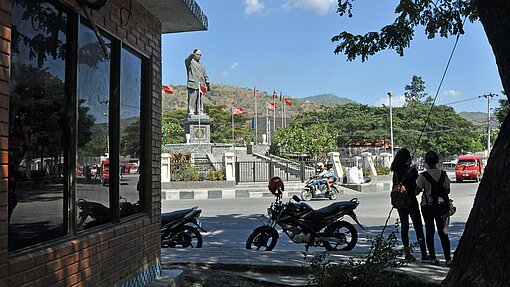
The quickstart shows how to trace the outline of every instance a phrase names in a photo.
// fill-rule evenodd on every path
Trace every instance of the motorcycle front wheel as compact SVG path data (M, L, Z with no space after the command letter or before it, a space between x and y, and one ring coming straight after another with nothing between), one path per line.
M253 231L248 238L246 244L246 249L251 250L253 249L258 250L271 251L275 246L278 240L278 234L277 230L271 227L267 226L268 227L258 228Z
M311 189L303 189L301 193L301 199L304 201L308 201L312 199L313 195Z
M195 228L191 226L184 225L178 229L174 232L165 234L162 235L162 248L168 247L173 248L185 248L189 247L194 248L201 248L203 243L202 237L199 231Z
M356 229L353 225L348 222L344 221L339 221L333 223L327 227L325 232L327 236L335 238L335 240L328 241L324 241L324 246L327 251L349 251L353 249L357 242L358 234Z

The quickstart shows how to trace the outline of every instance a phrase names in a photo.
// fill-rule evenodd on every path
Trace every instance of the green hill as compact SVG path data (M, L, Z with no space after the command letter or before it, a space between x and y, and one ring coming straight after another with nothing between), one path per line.
M320 94L314 96L302 98L302 100L307 101L330 105L338 105L350 103L356 103L356 102L352 100L347 98L339 97L333 94Z
M478 126L487 126L487 113L481 112L460 112L459 115L464 118L470 121L474 124ZM494 115L495 114L491 114L491 129L498 128L500 127L500 123L499 123Z

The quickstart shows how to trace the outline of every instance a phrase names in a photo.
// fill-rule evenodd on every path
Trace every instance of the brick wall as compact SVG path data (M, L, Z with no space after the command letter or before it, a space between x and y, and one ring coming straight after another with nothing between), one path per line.
M44 249L29 250L22 255L14 256L8 254L7 248L7 152L9 93L9 80L11 25L11 12L12 0L0 0L0 151L1 157L0 168L0 286L119 286L125 283L131 283L138 277L149 270L154 273L158 270L153 266L159 266L160 250L160 232L161 192L160 177L161 129L161 23L135 0L132 4L132 15L127 25L121 26L120 11L122 7L128 8L129 1L121 0L111 0L100 10L92 13L97 25L150 57L152 64L152 94L143 96L150 96L152 104L152 180L151 185L152 207L145 216L90 234L81 234L68 240L63 239ZM79 13L79 8L74 0L61 0Z
M9 81L10 55L11 23L11 10L12 2L9 0L6 1L2 0L0 3L0 151L1 155L0 168L0 279L8 274L8 254L7 247L8 243L7 236L8 231L7 214L7 167L8 135ZM3 286L1 282L0 286Z

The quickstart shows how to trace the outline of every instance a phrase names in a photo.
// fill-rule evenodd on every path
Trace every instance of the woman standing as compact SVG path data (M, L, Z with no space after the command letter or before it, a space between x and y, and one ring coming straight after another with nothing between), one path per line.
M428 167L428 170L419 175L418 179L416 181L417 186L416 195L423 191L421 202L422 212L426 229L426 239L427 245L430 255L430 263L434 265L440 264L436 257L434 243L435 228L434 221L437 227L439 236L446 261L446 266L451 266L451 258L450 243L447 232L449 217L438 214L434 211L434 205L431 179L437 183L442 180L443 181L443 189L448 195L450 191L450 181L445 172L437 168L439 160L437 153L433 151L428 151L425 156L425 161Z
M416 180L418 177L418 171L410 166L412 159L409 150L402 148L396 154L390 168L393 173L392 184L397 184L402 183L406 191L408 191L407 195L409 198L409 208L397 208L401 224L401 238L406 254L405 259L410 262L417 260L411 253L409 242L409 218L411 218L416 235L420 248L422 257L422 261L428 260L423 229L418 202L414 193L416 186Z

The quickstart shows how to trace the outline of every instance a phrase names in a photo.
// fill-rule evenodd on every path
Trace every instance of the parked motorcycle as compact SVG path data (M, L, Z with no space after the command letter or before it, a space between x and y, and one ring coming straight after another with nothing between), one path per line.
M319 194L315 183L318 177L312 176L306 181L305 186L301 192L301 199L305 201L309 201L313 198L328 198L335 201L339 192L335 184L336 180L336 179L332 182L330 183L330 187L329 191L326 187L326 184L324 184L324 187Z
M112 221L111 213L109 208L102 204L97 202L87 201L84 199L78 199L77 205L80 210L79 216L78 227L80 227L84 224L83 229L88 229ZM140 207L137 202L135 204L128 202L126 198L120 197L120 216L123 217L131 215L137 213ZM92 219L86 223L85 223L88 218Z
M161 214L161 243L163 248L174 248L178 247L185 248L189 247L194 248L201 248L203 241L200 231L207 232L201 226L199 219L198 219L202 211L196 206L193 208L164 213Z
M284 186L283 182L279 177L275 177L270 180L268 187L271 192L277 199L272 203L268 209L268 217L263 216L260 218L264 225L255 228L248 238L246 244L246 249L266 250L270 251L276 246L279 236L275 226L278 225L282 228L284 233L295 243L304 243L307 251L310 246L321 246L330 251L342 250L347 251L352 250L357 243L358 235L356 228L350 223L342 219L345 215L349 216L362 228L354 211L360 202L355 198L348 201L336 202L323 208L316 210L306 203L301 201L298 196L293 196L288 203L282 203L282 197Z

